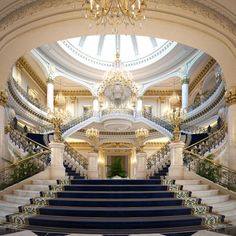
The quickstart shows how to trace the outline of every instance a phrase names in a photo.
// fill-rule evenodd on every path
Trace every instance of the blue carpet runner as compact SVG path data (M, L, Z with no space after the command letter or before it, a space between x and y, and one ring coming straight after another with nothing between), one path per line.
M160 174L165 175L169 169L165 168L153 177L155 179L145 180L90 180L80 179L83 178L68 167L66 167L67 173L75 178L71 180L70 185L64 187L64 191L58 192L56 198L48 201L49 205L39 209L39 214L28 218L29 225L23 228L31 230L41 235L45 235L50 232L53 235L63 235L71 233L81 233L111 235L120 235L158 233L166 235L176 235L188 236L201 229L206 229L201 225L202 219L191 214L191 209L183 206L181 199L176 199L173 192L169 191L166 186L161 185Z

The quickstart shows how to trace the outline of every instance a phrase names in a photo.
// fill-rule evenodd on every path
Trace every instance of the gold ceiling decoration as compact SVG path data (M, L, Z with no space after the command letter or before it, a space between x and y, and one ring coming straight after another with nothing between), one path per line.
M82 7L85 11L85 18L92 19L90 20L95 20L97 25L105 25L109 24L115 27L123 23L126 25L134 25L136 21L145 20L145 10L147 6L146 4L147 0L84 0Z

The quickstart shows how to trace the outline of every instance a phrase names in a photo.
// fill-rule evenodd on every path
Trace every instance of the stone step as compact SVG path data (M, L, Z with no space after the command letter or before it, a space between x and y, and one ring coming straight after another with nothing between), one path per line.
M12 212L6 211L2 211L1 209L0 214L0 223L3 222L7 221L6 220L6 216L12 214Z
M224 219L231 222L235 222L235 226L236 224L236 216L235 215L233 216L227 217Z
M35 185L31 184L33 185L25 185L24 184L23 189L27 190L38 191L48 191L49 190L49 186L47 185Z
M196 185L200 184L200 180L176 180L175 184L176 182L176 184L185 185Z
M194 191L192 191L192 196L201 198L204 197L208 197L218 195L219 191L220 190L214 189L210 189L210 190Z
M13 203L19 204L23 205L31 203L30 202L30 201L29 197L16 196L16 195L11 194L7 194L3 196L3 199L8 202Z
M57 181L55 180L34 180L31 182L35 185L56 185L57 183Z
M14 195L24 197L32 198L36 197L40 197L40 191L27 190L17 189L18 190L14 190Z
M231 217L235 216L236 218L236 209L231 209L233 210L223 211L222 210L222 214L223 214L227 217Z
M209 186L208 185L204 185L200 184L198 185L183 185L183 190L195 191L208 190L209 188Z
M229 200L229 201L213 204L212 205L214 211L219 212L225 211L229 210L236 209L236 200Z
M225 201L229 200L229 195L215 195L217 196L212 196L204 197L200 198L202 199L202 203L209 205L211 205L215 203L227 202Z
M0 200L0 212L2 211L6 211L11 213L18 212L18 207L22 204L18 204L9 202L2 200Z

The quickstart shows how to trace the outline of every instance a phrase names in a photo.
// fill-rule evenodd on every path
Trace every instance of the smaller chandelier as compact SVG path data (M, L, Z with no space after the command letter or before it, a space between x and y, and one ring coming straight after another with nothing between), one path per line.
M62 107L65 106L66 102L66 100L64 96L63 95L62 91L58 91L60 92L55 96L55 103L58 107Z
M97 141L99 137L99 130L98 130L94 128L91 128L86 130L86 135L89 139L91 143L91 145L93 150L91 151L95 152L96 150L95 146L96 146Z
M129 24L134 25L136 21L140 20L145 19L145 15L144 12L147 6L146 5L146 0L84 0L83 7L85 11L85 18L89 18L90 19L95 20L97 25L101 24L104 25L108 24L114 26L115 26L119 25L123 23L127 25Z
M175 90L169 99L169 101L171 105L175 105L179 103L180 102L180 98L178 94L177 94Z
M135 132L135 137L137 138L138 144L138 150L139 152L143 152L144 143L144 139L149 136L149 130L148 130L144 128L139 128L141 129L137 129Z

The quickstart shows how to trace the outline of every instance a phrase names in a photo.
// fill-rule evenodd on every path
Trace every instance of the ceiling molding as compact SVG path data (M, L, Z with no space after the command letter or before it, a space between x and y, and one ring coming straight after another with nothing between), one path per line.
M16 66L21 72L23 68L33 80L40 88L44 93L45 95L47 92L47 88L45 84L42 80L34 70L27 60L23 57L23 56L19 58L16 63Z
M193 80L190 84L189 89L189 94L191 94L191 93L199 83L215 64L216 62L217 61L213 58L211 58L204 67L201 71Z

